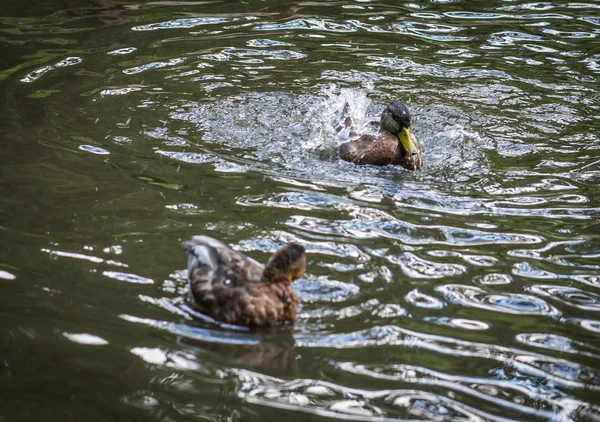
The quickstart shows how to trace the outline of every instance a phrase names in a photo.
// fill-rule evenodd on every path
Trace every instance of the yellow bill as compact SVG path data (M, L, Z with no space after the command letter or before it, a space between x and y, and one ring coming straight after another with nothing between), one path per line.
M410 128L404 126L398 135L398 137L402 145L406 151L410 154L415 154L419 151L419 147L410 134Z
M405 150L410 154L417 154L419 150L417 145L414 141L411 136L410 128L403 127L398 135L400 141Z

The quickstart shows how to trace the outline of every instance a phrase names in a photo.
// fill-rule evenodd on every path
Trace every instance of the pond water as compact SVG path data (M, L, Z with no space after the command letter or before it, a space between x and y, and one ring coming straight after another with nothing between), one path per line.
M0 421L208 420L212 421L319 420L600 420L600 3L591 1L569 2L418 0L404 2L357 0L310 2L266 1L155 1L79 0L22 2L3 0L0 6L0 172ZM287 241L303 244L308 252L308 275L294 284L301 303L296 325L255 332L218 326L195 318L184 302L186 254L179 244L196 233L218 238L262 262ZM358 123L369 123L392 100L405 101L413 115L413 129L425 146L424 168L416 173L390 167L359 167L338 159L339 138L331 127L345 103Z

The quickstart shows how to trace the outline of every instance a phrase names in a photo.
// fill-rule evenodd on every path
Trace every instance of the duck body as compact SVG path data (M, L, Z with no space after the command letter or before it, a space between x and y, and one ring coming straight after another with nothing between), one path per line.
M298 298L292 287L292 281L301 277L305 272L306 260L304 248L296 244L290 244L281 248L272 256L264 267L250 258L215 239L205 236L194 236L192 240L181 243L189 253L188 263L189 295L193 306L203 313L219 321L235 325L254 327L270 326L280 322L294 322L296 318Z
M340 150L340 155L342 159L360 165L367 165L367 164L380 166L389 165L399 165L409 170L417 170L422 167L421 149L415 154L406 154L403 149L399 146L398 137L388 132L380 132L378 136L370 135L364 135L355 140L347 142L341 145ZM412 133L413 142L418 143L418 142Z
M423 148L410 128L411 122L411 117L406 105L393 101L382 113L379 132L376 136L367 134L361 136L357 139L342 144L340 148L340 157L344 160L360 165L399 165L408 170L419 170L422 165L422 154ZM347 116L343 124L347 126L352 124L351 119Z

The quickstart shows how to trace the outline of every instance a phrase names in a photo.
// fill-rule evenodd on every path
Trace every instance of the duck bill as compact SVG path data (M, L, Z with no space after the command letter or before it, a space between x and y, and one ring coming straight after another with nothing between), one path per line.
M398 135L400 141L403 147L408 154L414 155L418 153L418 147L413 140L411 136L410 128L403 127Z

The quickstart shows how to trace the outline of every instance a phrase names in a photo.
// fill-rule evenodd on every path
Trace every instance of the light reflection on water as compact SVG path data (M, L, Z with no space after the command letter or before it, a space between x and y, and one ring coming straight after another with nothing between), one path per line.
M23 11L10 0L0 18L6 61L0 77L6 112L2 117L0 283L1 345L8 346L0 361L0 380L11 386L5 418L106 419L108 414L165 420L241 420L342 418L352 420L598 420L600 287L598 85L598 7L595 3L418 1L413 3L357 2L290 3L258 2L245 4L172 2L128 3L100 0L95 5ZM284 243L297 241L309 251L309 274L295 284L301 303L297 324L256 333L197 316L185 303L185 255L178 242L199 233L215 236L262 261ZM383 106L391 100L405 100L413 115L413 130L425 145L424 168L415 173L396 168L358 167L339 159L336 152L349 133L333 129L345 104L360 130L372 131ZM66 394L34 394L48 382Z

